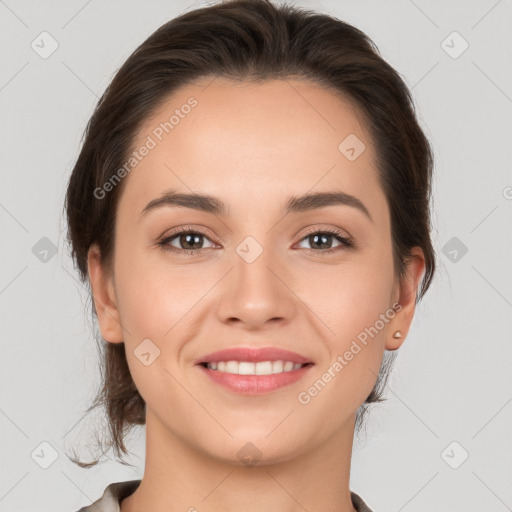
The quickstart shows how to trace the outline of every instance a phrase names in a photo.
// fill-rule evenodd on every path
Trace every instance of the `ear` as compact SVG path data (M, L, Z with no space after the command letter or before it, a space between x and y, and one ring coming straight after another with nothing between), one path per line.
M396 313L392 320L389 322L385 348L388 350L395 350L399 348L405 340L413 318L415 310L417 290L425 269L425 261L424 254L420 247L413 247L411 251L410 257L407 258L407 270L406 275L398 285L394 293L395 299L393 303L398 302L402 308L395 308ZM401 338L397 339L393 338L393 335L398 329L401 333Z
M108 342L117 343L123 342L123 335L113 282L113 276L105 269L101 260L101 254L98 245L93 243L88 252L88 273L93 295L94 304L102 337Z

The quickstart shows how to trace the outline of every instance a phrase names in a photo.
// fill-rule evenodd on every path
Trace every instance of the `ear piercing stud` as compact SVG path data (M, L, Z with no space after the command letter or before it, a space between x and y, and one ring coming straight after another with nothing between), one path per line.
M401 331L397 330L393 335L393 338L398 339L402 337Z

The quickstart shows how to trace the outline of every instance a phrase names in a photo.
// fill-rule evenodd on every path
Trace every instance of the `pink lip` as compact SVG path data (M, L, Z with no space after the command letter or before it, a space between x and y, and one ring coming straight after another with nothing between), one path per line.
M299 369L277 374L265 375L242 375L226 373L212 370L200 365L197 367L212 381L236 393L255 395L261 394L273 391L284 386L292 384L302 378L314 365L310 364Z
M195 365L209 362L236 361L258 362L269 361L276 361L280 360L303 364L313 362L297 353L274 347L257 348L249 347L237 347L223 350L211 353L195 361Z

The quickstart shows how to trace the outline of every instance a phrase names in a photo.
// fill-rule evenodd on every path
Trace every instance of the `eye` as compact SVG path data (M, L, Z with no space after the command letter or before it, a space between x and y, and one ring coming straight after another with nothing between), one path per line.
M215 246L204 232L190 227L186 227L173 232L169 235L160 240L157 244L165 250L181 254L195 255L205 249L202 242L204 239L209 240L212 245L205 248L211 248ZM345 236L343 232L335 229L327 229L321 230L315 229L302 238L301 243L305 241L311 244L313 248L305 248L306 250L321 254L329 254L344 248L349 249L354 249L354 244L351 238ZM338 242L338 245L333 247L328 241L333 238Z
M190 226L173 233L159 241L157 245L161 246L164 250L187 254L195 254L199 252L203 249L201 241L203 239L209 240L206 234L200 231L192 229ZM178 247L172 243L178 244ZM213 243L211 247L215 247Z
M345 248L350 249L354 248L354 244L350 238L344 235L341 231L334 229L330 229L318 230L318 229L307 234L302 240L307 242L314 247L323 246L318 250L306 248L308 250L323 254L333 252ZM339 245L333 247L329 240L333 238L340 243Z

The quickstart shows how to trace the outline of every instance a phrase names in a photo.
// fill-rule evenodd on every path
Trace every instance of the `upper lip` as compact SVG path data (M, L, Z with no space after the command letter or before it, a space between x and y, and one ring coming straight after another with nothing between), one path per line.
M205 363L228 361L243 361L252 362L275 361L283 360L301 364L312 363L309 359L297 353L275 347L253 348L255 347L234 347L210 353L196 360L194 365Z

